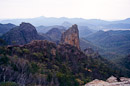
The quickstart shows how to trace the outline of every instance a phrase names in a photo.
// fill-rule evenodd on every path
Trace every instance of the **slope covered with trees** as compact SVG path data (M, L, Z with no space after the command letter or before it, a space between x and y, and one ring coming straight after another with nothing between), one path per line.
M6 82L10 81L20 85L31 85L31 86L35 85L54 86L80 86L86 83L87 82L92 80L96 78L101 79L105 79L113 75L117 76L121 76L121 71L120 71L110 63L106 60L100 57L100 56L96 58L93 58L90 56L85 55L85 54L75 47L68 44L61 44L57 45L54 43L47 41L33 41L30 43L25 45L13 46L7 46L0 47L0 70L1 74L0 77L0 81Z

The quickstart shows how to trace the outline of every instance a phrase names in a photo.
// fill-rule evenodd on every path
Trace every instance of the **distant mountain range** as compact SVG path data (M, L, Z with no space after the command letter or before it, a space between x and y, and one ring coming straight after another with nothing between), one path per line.
M129 54L130 52L129 44L130 42L130 31L128 30L120 31L122 30L112 31L96 31L91 29L87 26L78 26L80 39L80 46L82 50L83 50L90 47L99 52L106 57L112 57L110 58L116 57L120 57L117 55L122 55ZM35 28L34 26L29 24L30 23L23 23L19 25L21 26L17 26L15 25L10 23L8 24L0 24L1 35L3 35L2 38L3 39L9 44L24 44L28 43L33 40L50 40L57 43L59 42L61 38L61 34L69 28L66 28L73 24L68 22L64 22L62 25L46 26L39 26ZM128 19L127 20L128 22ZM118 27L118 24L117 25ZM125 27L125 24L124 25Z
M120 29L121 28L130 29L130 18L128 18L124 20L112 21L108 21L97 19L91 19L75 18L69 18L63 17L59 18L49 17L45 17L41 16L43 17L32 18L22 19L12 19L4 20L0 21L0 23L7 24L5 23L10 23L18 25L22 22L28 22L34 25L35 26L42 26L40 25L46 26L61 25L67 25L69 26L71 24L78 24L78 26L87 26L91 29L97 29L95 30L104 29L114 29L112 28L118 29L116 28Z

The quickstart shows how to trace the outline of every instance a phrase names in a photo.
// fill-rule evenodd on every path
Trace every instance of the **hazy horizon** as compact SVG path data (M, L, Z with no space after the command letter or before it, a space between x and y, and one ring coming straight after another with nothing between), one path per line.
M23 17L19 18L21 17L17 18L0 18L1 22L2 20L6 20L19 19L30 19L43 17L48 18L69 18L70 19L75 18L79 18L89 20L97 19L98 20L111 21L117 21L124 20L130 18L130 17L122 19L113 19L107 20L109 19L102 19L94 18L86 19L88 18L75 17L63 17L65 16L61 17L55 17L51 16L53 17L41 16L36 16L38 17L33 17L21 18Z
M52 0L54 1L50 0L0 0L0 11L1 9L0 19L9 19L33 18L42 16L49 17L54 17L58 18L63 17L72 18L76 18L93 19L112 20L120 20L128 18L130 18L130 10L129 12L130 4L130 0Z

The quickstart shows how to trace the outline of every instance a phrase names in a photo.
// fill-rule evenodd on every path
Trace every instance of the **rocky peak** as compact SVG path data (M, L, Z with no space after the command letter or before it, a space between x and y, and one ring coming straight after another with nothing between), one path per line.
M69 44L78 48L79 49L80 49L79 42L79 32L78 27L75 23L75 25L71 25L73 26L71 27L66 31L62 34L61 41L61 43L64 43Z
M117 82L117 78L113 76L112 76L110 77L106 80L106 81L110 83Z
M28 23L22 22L19 27L20 29L25 30L35 30L36 33L36 29L32 24Z
M32 25L28 23L24 23L24 22L20 24L20 26L15 27L5 34L4 34L2 38L5 40L7 44L12 45L21 44L19 45L24 44L31 42L32 40L36 40L40 39L40 38L37 32L35 27Z

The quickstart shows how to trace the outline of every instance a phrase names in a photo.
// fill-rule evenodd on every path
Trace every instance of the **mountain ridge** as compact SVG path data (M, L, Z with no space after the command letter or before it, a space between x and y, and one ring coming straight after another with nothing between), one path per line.
M16 45L21 44L25 44L31 42L32 40L45 39L49 37L39 35L37 32L35 27L29 23L24 23L24 22L19 25L21 26L17 26L13 28L8 32L4 34L1 38L4 40L6 40L4 41L8 44L12 44L15 45L18 44Z

